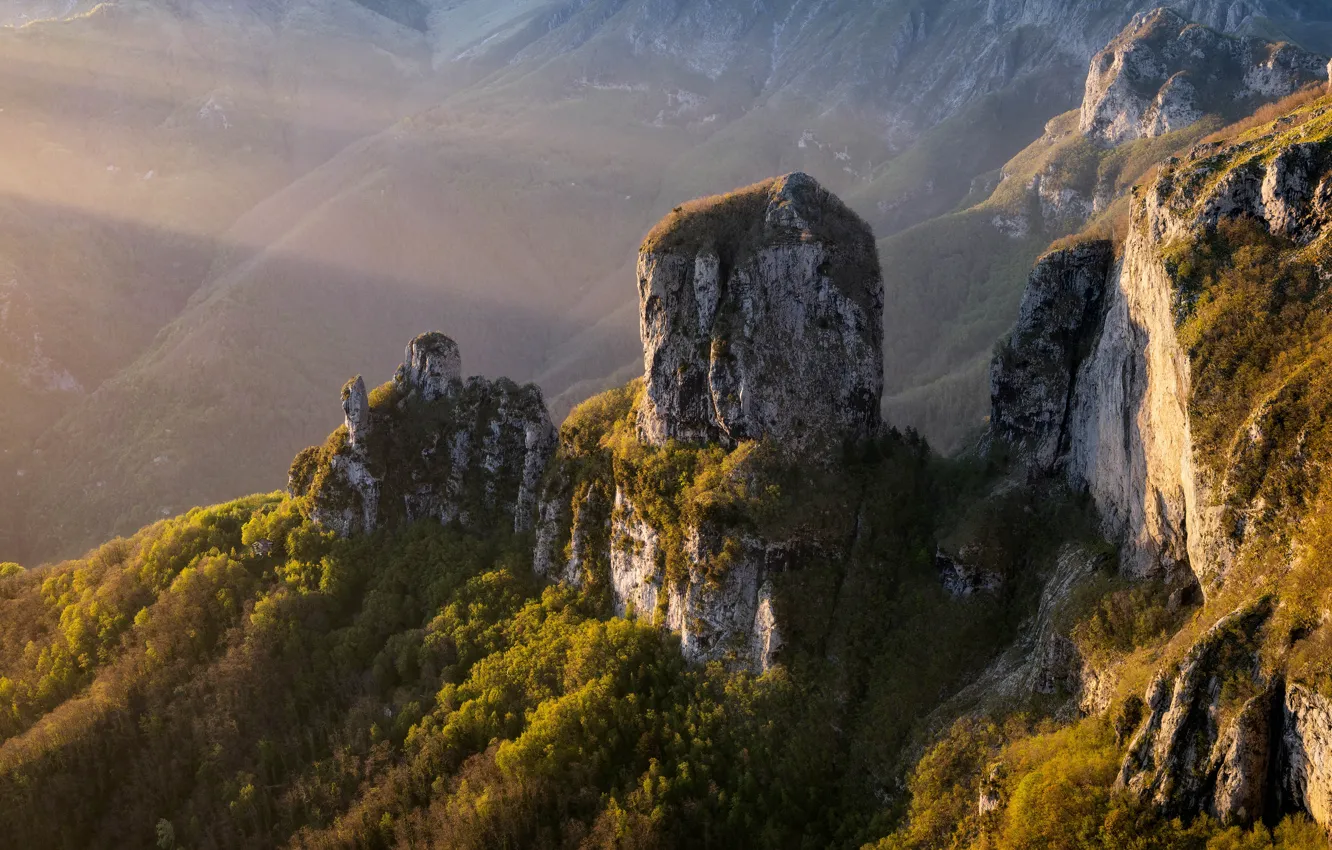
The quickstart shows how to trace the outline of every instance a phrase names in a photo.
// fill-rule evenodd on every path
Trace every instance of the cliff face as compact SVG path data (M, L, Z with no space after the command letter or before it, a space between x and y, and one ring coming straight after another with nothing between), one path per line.
M1131 740L1117 783L1169 813L1187 817L1206 810L1224 822L1250 823L1262 816L1268 785L1272 713L1274 702L1270 683L1254 675L1258 666L1256 632L1270 613L1270 604L1265 599L1222 618L1194 645L1179 664L1158 674L1149 686L1145 699L1146 719ZM1225 690L1254 694L1237 702L1222 697Z
M370 532L387 523L425 519L460 523L484 529L501 520L519 532L532 529L538 486L555 445L555 432L539 390L533 386L520 387L504 378L493 382L478 377L462 380L459 350L454 342L441 334L429 333L412 340L394 379L370 395L359 375L341 392L345 421L324 446L307 449L294 460L289 478L291 493L306 498L310 518L343 537Z
M854 213L807 175L797 173L718 197L690 203L658 225L646 240L638 262L640 327L644 350L646 395L639 419L644 440L660 445L669 440L735 443L767 437L798 450L812 440L866 437L879 428L883 381L882 340L883 286L872 232Z
M847 207L806 175L794 174L679 208L647 236L638 265L644 376L641 383L589 402L570 415L542 503L535 569L555 579L605 587L617 613L637 612L680 634L685 657L762 670L770 666L783 642L772 578L815 557L836 562L852 535L856 508L849 498L840 529L811 532L772 504L774 470L807 469L804 480L834 471L843 444L872 437L878 433L882 379L881 324L884 291L871 232Z
M1134 139L1159 136L1186 127L1207 114L1244 114L1260 100L1282 97L1311 82L1326 78L1326 59L1287 43L1274 43L1256 38L1235 38L1197 24L1166 8L1136 15L1128 27L1091 61L1079 127L1085 135L1107 144L1117 144Z
M1073 377L1090 347L1088 330L1099 322L1115 248L1108 242L1090 242L1043 256L1031 274L1015 328L992 363L991 374L994 414L991 421L991 433L1015 446L1041 468L1050 468L1068 447L1063 443L1073 405Z
M1085 244L1044 257L1033 273L1016 331L994 362L992 436L1007 442L1030 469L1063 478L1092 497L1107 536L1119 543L1122 572L1136 578L1163 574L1177 583L1197 581L1207 597L1211 628L1176 645L1142 697L1143 716L1126 721L1132 735L1118 784L1166 812L1189 816L1206 810L1225 822L1249 823L1281 806L1303 809L1324 826L1331 821L1326 762L1332 730L1317 648L1323 626L1302 582L1321 582L1319 545L1305 528L1323 513L1322 474L1329 459L1328 303L1325 283L1332 275L1332 107L1325 98L1225 142L1198 144L1187 156L1169 159L1152 180L1134 192L1130 233L1114 259L1100 242Z
M1199 325L1209 314L1194 314L1202 295L1191 276L1198 263L1179 259L1237 220L1260 222L1263 232L1289 247L1272 250L1305 257L1322 238L1329 219L1328 144L1321 136L1327 108L1321 106L1303 128L1288 132L1278 127L1234 146L1198 145L1186 160L1174 160L1134 201L1133 224L1119 259L1110 265L1099 248L1084 246L1044 258L1032 275L1017 331L993 368L994 431L1015 443L1041 469L1061 468L1074 485L1088 489L1102 514L1107 534L1125 544L1124 565L1129 574L1140 575L1189 566L1207 590L1219 583L1247 531L1235 525L1236 497L1255 503L1257 493L1236 493L1237 472L1213 452L1198 458L1192 431L1198 414L1207 417L1209 434L1220 425L1211 405L1193 387L1193 362L1202 350L1181 341L1180 330L1191 322L1208 339L1224 334ZM1059 292L1072 304L1046 334L1032 321ZM1099 309L1078 314L1078 294L1096 291L1101 279L1105 294ZM1260 436L1273 413L1270 402L1251 407L1253 433ZM1244 444L1230 444L1231 430L1216 448L1243 461ZM1090 349L1085 357L1069 359L1066 339ZM1066 410L1059 402L1066 393L1071 400ZM1216 385L1202 391L1216 396Z

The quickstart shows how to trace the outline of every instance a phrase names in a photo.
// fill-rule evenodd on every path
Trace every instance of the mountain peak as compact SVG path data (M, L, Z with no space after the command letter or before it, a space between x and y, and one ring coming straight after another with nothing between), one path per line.
M1291 44L1252 37L1236 38L1191 21L1171 9L1161 8L1139 15L1091 61L1081 113L1080 132L1096 141L1113 145L1146 137L1157 137L1183 128L1211 113L1235 118L1252 110L1260 101L1280 98L1304 86L1327 78L1327 59Z

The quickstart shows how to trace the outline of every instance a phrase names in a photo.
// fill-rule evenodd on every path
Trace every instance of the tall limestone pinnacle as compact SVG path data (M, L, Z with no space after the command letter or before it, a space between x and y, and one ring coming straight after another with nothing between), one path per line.
M638 418L643 439L657 445L669 440L734 443L770 436L783 445L799 448L824 437L865 437L879 428L883 384L882 339L883 286L873 234L860 218L807 174L793 173L726 194L697 200L678 208L652 230L642 246L638 266L640 329L644 350L646 396Z
M639 258L638 280L645 372L642 382L590 401L570 414L541 503L534 563L538 572L555 580L609 589L615 612L648 618L679 634L685 658L763 671L775 663L783 646L779 574L843 558L851 530L808 527L780 506L750 506L781 487L768 488L774 469L798 471L801 482L823 474L840 477L831 448L878 434L881 425L883 285L873 236L867 225L809 176L796 173L679 207L648 234ZM677 469L662 479L638 470ZM838 517L856 517L856 505L845 504Z

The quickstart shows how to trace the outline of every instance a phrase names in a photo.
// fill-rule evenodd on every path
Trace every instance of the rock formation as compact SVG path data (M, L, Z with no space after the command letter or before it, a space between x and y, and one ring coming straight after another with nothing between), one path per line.
M462 380L458 348L453 341L438 333L427 333L411 341L395 378L370 396L359 375L343 388L342 399L346 422L323 446L304 450L293 463L289 483L291 494L306 498L311 518L343 537L372 531L386 523L430 518L445 523L456 521L484 530L501 520L519 531L532 529L538 487L555 444L555 433L540 392L535 386L520 387L504 378L491 382L479 377Z
M1221 581L1243 533L1223 522L1227 484L1195 456L1191 425L1191 363L1177 333L1177 323L1190 307L1183 279L1165 253L1165 246L1194 244L1227 220L1249 218L1298 247L1322 239L1332 218L1332 144L1285 133L1278 124L1263 137L1243 145L1200 145L1185 159L1176 159L1133 200L1133 223L1119 259L1109 264L1103 247L1082 246L1044 258L1033 273L1017 329L996 358L992 372L992 434L1015 444L1022 458L1041 470L1062 472L1075 487L1089 491L1101 512L1107 537L1123 543L1124 569L1130 576L1191 569L1206 590ZM1258 434L1276 413L1257 411L1253 427ZM1056 318L1047 314L1059 303L1067 309ZM1078 313L1079 306L1098 302L1099 308ZM1327 122L1321 109L1315 120Z
M872 232L854 213L807 175L797 173L682 207L651 231L638 261L640 328L644 349L646 395L639 421L644 440L659 445L671 440L727 444L768 437L798 450L817 439L870 436L879 426L883 382L882 343L883 286Z
M676 209L645 241L638 266L645 373L642 383L616 395L618 408L605 416L629 424L630 456L668 457L675 452L721 446L728 459L717 473L738 492L763 493L763 472L753 453L756 441L784 462L828 467L845 441L873 437L880 428L882 287L874 241L869 229L837 199L804 174L794 174ZM535 569L548 576L570 582L605 582L617 613L635 612L679 633L687 658L763 670L772 664L783 642L773 578L813 557L836 560L847 540L816 539L791 530L765 531L732 515L654 518L645 507L660 494L639 494L630 461L608 458L605 438L588 445L576 424L565 426L555 466L541 503Z
M1276 44L1257 38L1234 38L1193 22L1165 8L1135 16L1129 26L1091 61L1079 128L1086 136L1111 145L1140 138L1160 136L1187 126L1207 114L1238 115L1251 110L1259 101L1279 98L1315 81L1327 79L1327 59L1285 43Z
M1072 405L1073 379L1100 316L1109 271L1115 255L1110 242L1095 241L1050 253L1040 259L1030 276L1015 328L996 356L991 368L992 408L991 432L1027 454L1038 467L1050 469L1066 446L1061 445Z
M994 361L991 440L1009 445L1029 470L1061 479L1092 496L1107 536L1120 544L1121 568L1129 576L1163 574L1179 583L1195 579L1211 601L1248 599L1166 663L1143 695L1123 704L1115 730L1131 737L1119 784L1165 812L1188 816L1208 811L1223 822L1244 824L1299 808L1325 826L1332 823L1332 715L1317 661L1292 664L1283 654L1305 638L1287 619L1299 596L1282 597L1281 575L1306 559L1299 528L1327 465L1327 390L1323 332L1326 303L1314 300L1307 320L1282 311L1285 288L1308 286L1306 298L1321 298L1329 275L1328 246L1332 228L1332 108L1317 102L1230 142L1201 143L1135 190L1128 236L1116 258L1100 243L1083 244L1044 257L1033 272L1017 327ZM1251 342L1235 341L1235 317L1250 312L1270 330L1308 322L1308 336L1292 335L1273 359L1253 359ZM1226 297L1236 298L1234 315L1209 311L1209 306ZM1244 384L1240 369L1268 370L1263 382ZM1234 265L1264 252L1269 266ZM1209 364L1208 358L1231 357L1224 372ZM1259 587L1275 586L1276 597L1257 597ZM1252 578L1257 572L1274 583L1262 586Z
M1299 684L1291 684L1286 691L1282 716L1283 727L1280 739L1283 761L1278 775L1285 801L1290 807L1303 809L1317 822L1324 825L1332 824L1332 700L1314 688Z
M1223 617L1192 647L1179 664L1156 675L1145 695L1147 718L1130 743L1118 780L1119 784L1171 814L1189 815L1207 810L1224 822L1250 823L1261 817L1268 780L1272 684L1260 676L1255 634L1270 613L1270 603L1264 600Z

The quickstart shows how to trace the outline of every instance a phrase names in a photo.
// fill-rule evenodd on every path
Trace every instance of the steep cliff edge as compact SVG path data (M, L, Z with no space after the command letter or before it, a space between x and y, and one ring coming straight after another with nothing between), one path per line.
M680 634L685 655L692 660L724 660L741 667L767 669L782 643L771 579L813 556L837 562L855 535L858 495L836 471L844 445L879 435L883 288L872 234L865 224L811 178L797 173L680 207L647 236L639 260L640 326L644 349L643 381L587 403L570 415L541 506L535 569L549 577L605 587L617 612L649 617ZM799 493L823 505L800 504Z
M430 518L483 529L501 522L520 532L532 529L538 486L555 444L555 433L540 392L535 386L520 387L506 379L462 378L458 345L440 333L427 333L410 342L395 378L369 394L360 376L345 385L341 398L346 421L323 446L308 448L295 458L289 476L289 492L304 500L309 518L343 537L369 533L386 524Z
M1300 510L1290 494L1281 495L1273 463L1309 450L1282 442L1310 428L1321 430L1307 405L1312 353L1282 350L1285 344L1305 346L1321 335L1322 300L1318 283L1329 217L1328 106L1315 104L1300 114L1247 134L1231 144L1198 145L1186 158L1175 158L1134 198L1132 226L1118 259L1107 264L1102 248L1082 246L1045 257L1033 272L1017 331L994 364L994 432L1015 443L1040 469L1061 469L1073 484L1091 491L1111 537L1125 543L1124 569L1135 576L1189 567L1209 592L1220 584L1240 545L1285 508ZM1046 335L1028 319L1050 309L1045 303L1067 291L1063 323ZM1072 356L1066 339L1077 339L1086 355ZM1300 463L1305 475L1316 475L1314 466Z

